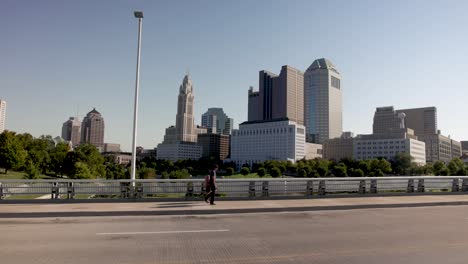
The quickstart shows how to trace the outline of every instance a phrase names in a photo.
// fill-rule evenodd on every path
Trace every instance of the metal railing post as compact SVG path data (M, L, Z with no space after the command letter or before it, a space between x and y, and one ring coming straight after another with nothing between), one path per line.
M139 185L135 185L135 190L134 194L136 199L142 199L143 197L143 185L140 183Z
M0 184L0 200L4 199L3 191L3 187L1 182Z
M418 192L425 192L425 188L424 179L419 179L418 182Z
M264 181L262 184L262 196L264 197L268 197L269 195L269 183L268 181Z
M194 189L193 182L188 182L187 185L187 189L185 197L186 201L189 197L193 197L194 191Z
M414 191L414 179L408 179L407 192L408 193L413 193Z
M467 192L468 190L468 179L463 179L462 182L462 190L463 192Z
M365 194L366 192L366 180L360 180L359 187L359 194Z
M453 179L452 183L452 187L451 192L459 192L459 179L457 178L455 179Z
M307 197L309 198L313 196L313 181L307 181L306 194Z
M67 185L67 199L74 199L75 193L74 185L73 182L68 182Z
M326 187L325 180L321 180L319 182L318 193L321 197L322 196L326 194Z
M372 181L371 179L370 192L370 193L375 194L377 194L378 191L377 186L377 180L373 179Z
M53 182L51 188L51 199L58 199L59 195L59 191L58 182Z
M255 182L253 181L252 180L249 184L249 197L255 197L255 191L256 193L255 186Z
M120 195L122 199L124 199L128 198L128 186L126 182L120 182Z

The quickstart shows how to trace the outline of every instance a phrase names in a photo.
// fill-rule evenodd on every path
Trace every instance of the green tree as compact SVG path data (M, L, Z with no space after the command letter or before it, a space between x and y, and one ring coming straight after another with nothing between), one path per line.
M88 144L84 144L77 147L74 151L67 153L65 161L65 170L70 177L75 178L75 163L80 162L86 164L90 173L92 177L101 176L105 176L106 170L104 164L104 159L99 152L95 146Z
M364 172L360 169L359 168L357 169L352 169L350 172L350 176L355 177L362 177L364 176Z
M447 167L449 171L449 175L454 176L463 176L466 174L465 165L463 161L459 158L453 158L449 163Z
M347 177L347 168L345 164L340 162L341 163L336 164L333 168L333 174L337 177Z
M402 175L409 174L409 171L411 167L412 162L412 158L413 159L409 153L397 153L392 161L392 166L394 173L398 175Z
M249 174L250 173L250 169L247 167L242 167L241 171L240 172L241 174L245 176Z
M270 175L274 178L280 177L281 175L281 170L279 168L275 167L273 167L270 171Z
M380 174L381 171L383 174L387 174L392 172L392 170L391 163L384 159L374 159L369 161L369 169L370 173L376 174Z
M54 172L56 176L59 175L63 175L64 173L64 164L67 154L70 150L70 148L68 144L63 142L59 142L52 150L51 149L49 154L50 158L50 169Z
M14 132L6 131L0 134L0 167L4 168L5 174L11 169L17 169L21 168L24 164L26 157L27 153L22 147L21 143L16 136Z
M448 169L446 167L445 163L441 161L435 161L433 165L433 169L434 175L439 176L444 175L442 174L445 173L446 170L448 173Z
M260 168L257 170L257 174L261 177L264 177L266 173L265 169L264 168Z
M226 167L226 174L229 175L229 176L234 174L234 169L232 167L228 167L227 169Z
M74 165L73 174L74 178L79 179L89 179L93 176L92 175L91 171L86 163L82 162L76 162Z
M25 169L25 173L26 173L24 177L26 179L37 179L38 177L39 172L35 164L30 160L27 163L26 161Z
M298 173L298 177L307 177L308 173L307 173L306 169L302 168L300 169L299 169Z
M142 179L155 179L156 177L156 173L155 169L151 168L144 167L138 171L139 178Z
M317 172L320 177L326 177L328 173L329 169L329 162L330 161L321 159L321 160L318 161L317 168L316 167Z

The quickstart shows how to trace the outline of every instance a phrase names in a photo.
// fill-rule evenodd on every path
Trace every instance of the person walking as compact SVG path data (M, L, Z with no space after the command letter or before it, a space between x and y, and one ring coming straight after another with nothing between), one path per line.
M208 203L208 199L210 199L210 203L211 205L215 205L214 200L215 194L216 188L217 190L216 179L216 171L218 170L218 166L215 164L214 164L209 172L209 173L205 178L205 184L207 192L206 196L205 197L205 202Z

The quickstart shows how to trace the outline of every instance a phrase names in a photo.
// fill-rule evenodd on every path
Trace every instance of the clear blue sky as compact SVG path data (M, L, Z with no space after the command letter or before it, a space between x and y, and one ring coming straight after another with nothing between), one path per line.
M105 142L121 144L124 150L130 150L137 39L137 21L133 16L133 10L144 10L143 32L139 136L138 144L150 149L162 141L165 128L175 123L178 88L186 71L190 71L194 84L196 123L200 123L201 115L209 107L223 107L226 113L235 119L236 125L247 119L247 89L252 84L258 90L258 71L264 69L278 73L281 66L287 64L304 71L316 58L325 57L331 60L341 72L344 95L344 130L359 133L370 133L375 107L393 105L397 108L436 106L438 110L439 129L458 140L468 140L468 126L466 116L468 97L468 1L383 1L243 0L239 1L175 0L160 1L116 0L111 1L71 0L42 1L2 0L0 6L0 97L7 101L7 129L19 132L31 132L35 137L43 134L60 135L62 123L79 110L80 119L94 107L103 114L106 123Z

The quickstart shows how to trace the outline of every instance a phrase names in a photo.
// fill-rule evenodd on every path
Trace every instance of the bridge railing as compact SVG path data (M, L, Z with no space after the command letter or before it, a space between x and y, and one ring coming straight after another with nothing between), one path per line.
M468 176L401 176L397 177L321 178L285 178L217 179L218 188L217 193L222 198L246 198L257 199L273 197L316 197L328 195L381 195L399 193L411 193L415 194L428 192L447 193L468 193ZM26 197L30 199L40 197L55 199L100 198L109 198L132 199L156 198L194 199L205 194L204 179L181 179L123 180L73 180L61 179L59 180L0 180L0 198L17 199Z

